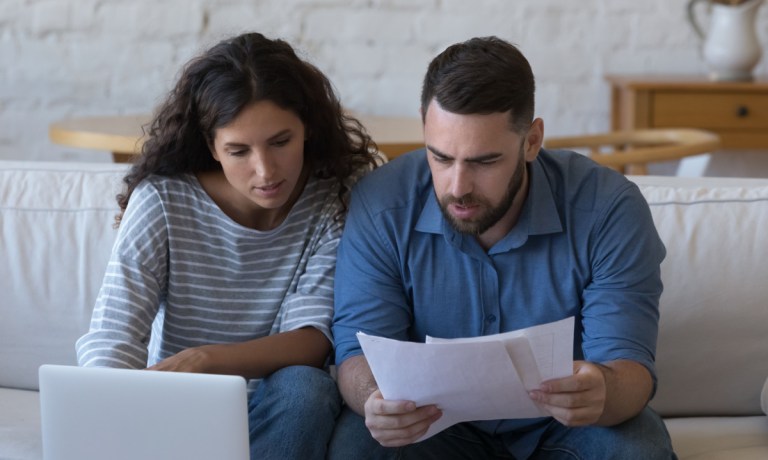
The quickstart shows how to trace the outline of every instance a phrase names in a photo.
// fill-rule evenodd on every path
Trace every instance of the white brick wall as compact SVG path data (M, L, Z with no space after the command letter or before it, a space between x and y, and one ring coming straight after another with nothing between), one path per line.
M150 112L170 87L181 65L197 52L224 37L250 29L287 40L330 76L347 107L364 113L416 116L421 79L429 59L449 44L478 35L497 35L519 45L531 61L538 82L537 115L545 118L548 135L606 130L609 126L609 96L604 73L663 73L702 74L707 71L700 57L698 43L685 18L685 0L207 0L0 0L0 159L56 160L61 159L108 161L108 155L52 145L47 136L48 124L62 117ZM758 21L759 36L768 55L768 7L762 7ZM768 59L762 59L756 72L768 74Z

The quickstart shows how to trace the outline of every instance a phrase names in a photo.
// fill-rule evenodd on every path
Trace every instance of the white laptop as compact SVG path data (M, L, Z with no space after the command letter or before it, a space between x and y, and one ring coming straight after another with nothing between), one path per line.
M43 452L45 460L136 459L146 460L163 459L248 460L249 454L246 381L242 377L218 375L51 365L42 365L39 370Z

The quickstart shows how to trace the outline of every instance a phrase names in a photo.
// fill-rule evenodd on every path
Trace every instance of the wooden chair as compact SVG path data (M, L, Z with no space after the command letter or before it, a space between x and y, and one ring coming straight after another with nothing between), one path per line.
M568 149L580 151L588 148L588 156L598 163L612 168L625 174L646 175L648 163L678 160L688 156L703 154L720 148L720 138L716 133L698 129L644 129L640 130L617 131L600 134L545 138L544 145L546 149Z

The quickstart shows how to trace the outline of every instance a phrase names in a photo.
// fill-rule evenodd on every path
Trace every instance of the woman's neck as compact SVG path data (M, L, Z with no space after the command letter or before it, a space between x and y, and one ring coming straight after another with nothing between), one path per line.
M222 171L210 171L197 173L196 176L204 190L220 209L235 222L245 227L263 231L273 230L283 223L303 192L309 177L309 170L305 166L294 189L285 204L279 208L273 209L266 209L259 206L231 186Z

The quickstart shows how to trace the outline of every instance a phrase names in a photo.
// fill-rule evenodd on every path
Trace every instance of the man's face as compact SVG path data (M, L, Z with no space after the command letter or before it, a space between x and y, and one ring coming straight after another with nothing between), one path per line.
M490 231L502 235L509 231L516 220L527 190L526 161L532 161L538 153L540 140L534 139L535 143L531 145L530 133L520 133L511 129L509 113L478 114L462 115L449 112L443 109L433 100L428 107L424 123L424 134L435 193L445 217L458 232L481 236ZM531 126L535 137L539 131L540 119Z

